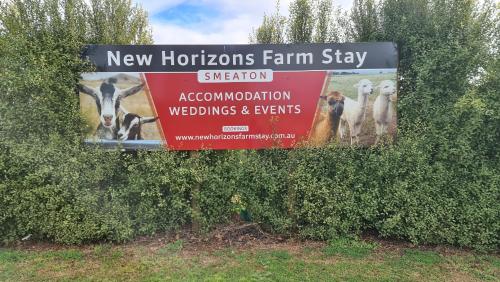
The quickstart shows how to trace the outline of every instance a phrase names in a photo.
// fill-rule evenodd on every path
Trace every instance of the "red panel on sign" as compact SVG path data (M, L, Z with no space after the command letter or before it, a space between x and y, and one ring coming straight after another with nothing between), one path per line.
M179 150L220 149L253 149L275 147L289 148L307 139L322 90L326 75L326 71L306 71L302 72L274 72L272 82L245 83L241 82L219 83L198 83L198 73L145 73L150 92L156 108L166 140L166 148Z

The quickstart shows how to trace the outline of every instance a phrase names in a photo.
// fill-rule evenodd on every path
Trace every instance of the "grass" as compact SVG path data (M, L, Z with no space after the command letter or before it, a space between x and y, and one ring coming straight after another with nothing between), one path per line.
M0 281L496 281L500 280L499 257L494 255L481 255L463 251L455 251L445 255L433 251L382 247L378 244L364 241L347 239L336 239L325 245L320 244L282 243L240 248L225 248L207 249L207 245L198 246L190 246L181 240L161 245L150 245L132 244L115 246L110 244L53 250L24 250L0 249Z
M178 252L182 250L183 246L183 240L177 240L175 241L167 244L163 247L158 250L158 253L162 255L172 254L176 254Z
M346 238L341 238L330 241L327 247L323 251L326 256L331 256L340 255L345 257L356 258L362 258L366 257L376 248L376 244L363 241Z
M371 81L375 87L377 85L384 80L391 80L395 82L398 80L395 73L386 73L382 74L363 74L341 75L332 75L329 86L329 90L335 90L340 92L344 95L353 99L357 99L357 88L353 86L362 79L367 79ZM374 100L378 93L379 92L375 91L371 98Z

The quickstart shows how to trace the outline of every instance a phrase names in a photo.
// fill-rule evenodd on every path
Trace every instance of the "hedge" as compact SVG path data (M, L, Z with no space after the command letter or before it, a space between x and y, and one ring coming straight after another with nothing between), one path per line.
M2 4L0 15L0 180L0 242L9 243L30 235L32 239L74 244L102 241L124 242L138 236L178 230L195 222L202 233L230 220L238 212L245 209L254 221L270 232L324 240L340 236L374 232L382 237L403 239L419 244L447 244L484 250L498 250L500 227L500 173L499 164L500 118L499 69L498 42L498 19L493 5L480 6L475 1L380 1L379 30L374 40L387 40L397 42L400 50L400 75L398 137L396 144L366 148L331 146L319 149L302 148L291 150L274 149L251 151L204 151L196 153L164 151L128 153L104 150L83 145L80 138L90 129L80 115L75 87L80 72L92 69L78 57L84 43L121 43L114 39L99 39L85 12L86 3L82 1L17 1ZM404 15L396 12L404 8Z

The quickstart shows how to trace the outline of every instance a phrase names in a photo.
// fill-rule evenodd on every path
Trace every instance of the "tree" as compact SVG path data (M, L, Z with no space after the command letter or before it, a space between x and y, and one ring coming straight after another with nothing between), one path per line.
M347 13L342 11L340 7L333 6L332 0L322 0L318 1L304 0L296 0L290 4L290 13L288 17L282 16L279 10L279 0L275 13L271 16L264 15L261 25L255 29L250 38L250 43L299 43L314 42L318 43L327 42L345 42L349 37L346 26L350 25L350 19Z
M286 18L280 14L279 5L279 1L277 1L276 6L276 10L274 14L270 16L264 15L263 21L261 25L250 35L250 42L253 43L272 44L285 43L285 38L284 29L286 22Z
M375 228L381 235L408 239L414 242L437 242L482 248L496 248L498 244L499 225L495 223L499 212L497 203L500 174L498 167L500 130L498 124L500 120L499 79L499 18L494 1L453 0L356 0L346 21L335 29L333 16L326 17L325 2L319 4L316 14L310 12L310 1L294 1L290 6L288 43L306 43L326 40L321 35L325 29L333 29L345 39L353 41L389 41L397 43L399 53L398 110L398 144L392 147L359 152L348 161L343 156L347 149L332 153L332 158L343 159L343 168L356 163L363 165L358 168L366 173L371 159L375 161L377 174L384 170L383 185L376 189L377 176L369 178L367 186L377 203L368 214L369 229ZM306 226L304 232L320 237L328 235L318 230L337 230L345 225L326 226L322 220L333 213L326 211L323 217L308 216L307 212L302 213L301 198L308 193L307 187L328 173L338 176L335 171L327 169L315 178L306 172L305 178L315 180L298 187L291 195L296 194L293 211L297 211L297 226ZM393 172L394 183L389 185L385 182ZM311 164L316 169L321 166L313 157ZM303 222L318 224L316 229ZM332 187L324 190L331 192L338 188ZM314 205L314 214L321 212ZM363 206L363 214L370 209ZM355 182L362 186L358 177ZM314 31L313 41L309 36ZM297 168L304 164L298 161ZM397 156L404 156L399 162ZM300 160L307 158L307 153Z
M310 0L296 0L290 4L290 11L287 30L288 42L293 43L308 43L312 42L313 38L313 31L315 20L313 12L313 8L312 4Z
M145 12L139 7L131 7L130 1L106 0L93 2L91 7L86 0L13 0L0 3L0 210L0 242L16 240L31 233L36 238L69 243L79 243L109 238L120 241L130 237L132 233L125 203L110 194L119 181L116 173L121 163L118 153L87 148L81 143L83 134L88 128L81 116L76 88L81 72L93 70L81 58L82 46L89 43L127 44L136 43L151 43L151 37Z
M330 41L331 30L332 10L332 0L321 0L317 6L316 17L315 22L316 26L314 30L314 42L321 43Z
M113 44L153 44L151 30L149 26L147 13L137 5L132 6L131 0L110 0L106 1L92 0L88 17L90 36L90 43Z
M351 29L352 36L355 40L359 42L376 40L378 38L379 30L379 23L377 7L375 0L354 0L353 6L352 8L350 17L351 21Z
M152 39L146 12L137 6L132 6L130 0L91 1L90 7L84 0L46 0L42 1L14 0L2 4L0 15L0 67L2 71L0 78L0 103L2 110L0 114L0 122L1 138L13 137L21 139L32 133L40 137L56 132L65 135L80 134L82 124L79 113L78 98L74 93L75 86L81 71L85 70L85 65L80 58L80 53L84 44L128 44L151 43Z

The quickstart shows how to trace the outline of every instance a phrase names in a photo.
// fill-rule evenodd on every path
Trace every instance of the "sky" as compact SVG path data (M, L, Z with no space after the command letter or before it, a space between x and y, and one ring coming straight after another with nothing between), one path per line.
M254 28L258 27L262 20L264 14L271 14L275 12L276 4L275 0L158 0L132 0L141 5L148 13L153 32L154 44L242 44L249 43L249 36ZM287 16L289 6L292 0L280 0L280 13ZM353 0L334 0L334 4L346 8L350 8Z

